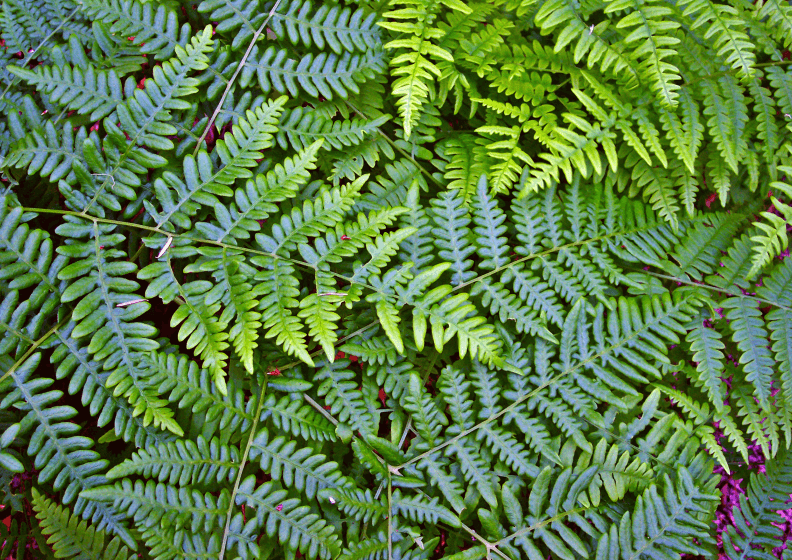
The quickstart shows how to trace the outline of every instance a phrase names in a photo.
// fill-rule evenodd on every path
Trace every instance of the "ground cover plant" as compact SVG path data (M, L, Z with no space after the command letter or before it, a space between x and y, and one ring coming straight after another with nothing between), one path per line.
M111 559L565 559L780 558L784 552L792 477L792 267L787 247L792 215L792 7L787 1L523 0L393 0L334 3L305 0L3 0L0 11L0 171L0 558Z

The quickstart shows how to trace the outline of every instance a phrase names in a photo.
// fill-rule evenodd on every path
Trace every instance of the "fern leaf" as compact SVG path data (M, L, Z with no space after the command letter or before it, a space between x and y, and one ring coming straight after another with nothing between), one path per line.
M757 289L757 295L779 306L771 310L766 317L772 342L772 348L779 366L782 389L786 402L792 402L792 375L788 372L792 372L792 313L788 310L792 303L789 296L792 279L792 259L788 260L785 259L783 264L776 266L765 280L764 285Z
M469 233L470 215L464 207L464 198L459 191L444 192L431 202L433 211L432 218L437 227L434 243L438 249L439 256L444 260L451 263L452 276L451 281L453 285L458 285L471 279L476 274L470 269L473 263L468 257L475 251L475 247L468 242Z
M675 54L673 48L680 40L671 34L680 25L665 18L673 12L670 8L653 3L639 4L633 0L618 0L609 3L604 13L611 13L618 10L630 10L616 25L617 29L629 30L629 34L624 40L626 44L635 46L632 58L639 60L639 73L649 81L650 86L664 106L674 108L677 104L680 77L678 68L664 59Z
M62 504L74 503L74 512L99 523L97 529L107 528L118 535L130 547L135 548L135 541L123 521L123 516L114 508L79 497L80 492L100 485L105 481L101 474L107 464L92 447L93 443L90 438L73 435L79 431L79 426L68 421L76 415L77 410L68 406L51 406L62 397L62 392L55 390L47 391L54 381L50 379L31 379L31 375L40 363L41 353L35 352L28 358L11 374L12 390L0 401L0 405L4 410L13 405L28 410L22 424L26 431L35 425L35 429L31 435L27 450L28 455L35 458L33 465L39 472L37 480L40 485L52 480L54 490L63 490Z
M627 555L637 557L643 554L662 555L677 554L681 552L698 553L703 547L694 543L690 536L695 534L701 543L710 541L707 524L696 519L694 515L715 498L702 492L696 487L690 474L686 469L679 468L673 481L667 474L662 478L663 494L661 495L655 485L650 486L637 499L634 510L624 513L620 523L611 525L610 530L600 537L597 544L596 555L597 560Z
M184 432L173 417L173 413L146 382L146 375L140 365L139 353L157 349L160 345L150 338L156 334L156 328L134 321L150 307L145 300L119 309L117 305L141 299L133 294L139 284L122 277L135 272L136 265L118 259L126 254L115 247L125 240L122 234L112 232L114 228L76 219L60 226L57 232L72 239L71 244L58 248L61 254L88 257L71 264L60 272L59 277L72 282L63 293L62 301L66 302L79 300L71 317L77 323L71 334L76 340L91 335L88 350L96 360L105 361L105 368L114 370L106 381L107 387L114 387L115 396L123 394L135 408L134 415L144 414L144 425L153 423L180 435Z
M236 499L238 505L244 504L249 507L254 508L257 522L260 527L266 527L266 534L271 537L277 534L279 542L293 550L298 550L309 557L319 557L323 559L334 557L340 553L340 543L334 527L314 513L309 513L308 506L300 506L297 498L289 498L287 492L275 483L269 482L255 488L255 475L250 475L240 484Z
M261 312L261 322L266 330L264 336L275 339L276 344L282 345L285 351L296 356L309 365L313 365L313 361L309 353L305 340L306 336L297 317L290 311L300 306L300 302L296 299L299 295L298 283L293 266L284 260L256 256L253 261L262 269L254 278L259 283L255 289L264 295L259 302L258 308Z
M682 90L679 101L679 110L682 114L681 119L673 112L665 107L660 109L660 120L664 129L669 135L669 141L676 154L684 163L687 169L691 174L695 173L695 162L703 137L704 125L699 122L699 109L693 97L686 91Z
M221 393L226 394L225 374L224 370L228 357L225 351L229 345L226 341L229 335L225 331L226 324L216 314L221 306L219 302L207 303L207 295L212 285L206 280L196 280L183 284L176 278L170 251L165 256L165 260L153 263L138 272L139 279L150 281L146 291L146 298L160 297L166 304L178 297L184 302L176 311L171 319L171 327L180 326L178 336L180 341L186 340L186 346L203 359L203 364L210 372Z
M436 523L442 521L454 527L459 527L460 523L459 518L449 510L438 503L438 498L429 499L419 495L413 496L403 495L400 490L396 490L393 495L392 500L392 509L395 514L403 516L415 522L421 523L427 521L431 523Z
M737 345L741 352L740 361L746 374L745 379L753 385L755 395L762 409L769 410L770 406L770 386L773 372L772 370L774 362L768 346L768 334L759 307L759 302L743 297L732 297L724 300L721 304L726 311L725 315L730 321L730 327L733 333L732 338Z
M726 388L720 377L724 375L724 355L722 351L725 347L721 339L721 334L716 330L706 326L706 321L701 314L689 325L690 330L686 338L693 353L693 360L696 365L697 375L695 379L696 384L704 388L710 402L717 411L722 410L726 396Z
M498 500L494 490L495 480L487 467L487 463L483 460L478 451L476 444L469 438L464 438L455 442L448 446L449 453L453 454L457 458L462 472L467 480L474 485L486 502L494 508L498 506Z
M226 206L218 203L214 208L217 224L197 223L196 228L208 238L218 242L231 242L238 243L261 229L257 220L264 220L277 209L276 203L293 197L299 188L310 179L310 171L316 167L317 152L323 141L319 140L294 157L286 159L283 164L276 165L267 175L261 174L247 184L247 188L238 190L235 197L237 204L231 203Z
M358 383L351 380L356 377L353 372L345 368L351 363L347 360L337 360L336 362L321 369L314 378L314 382L319 383L317 392L320 396L324 396L332 414L337 414L340 421L347 422L355 429L364 434L371 433L374 428L373 422L374 420L363 399L362 393L358 389Z
M217 152L223 165L217 170L207 152L200 150L196 159L191 156L185 158L183 167L184 181L174 173L166 173L154 182L154 191L162 209L161 214L149 201L145 203L147 210L155 220L158 228L168 229L176 226L186 229L191 228L190 217L197 213L201 205L220 207L218 196L230 196L234 191L229 188L238 178L247 178L253 176L248 168L255 165L255 160L263 157L262 150L271 146L276 124L286 99L282 97L265 103L252 111L248 111L245 119L232 129L232 134L219 141ZM251 197L246 196L245 200L256 199L260 196L256 184L251 186ZM220 228L215 227L207 234L211 237ZM222 216L228 216L228 222L232 221L227 210ZM242 229L240 235L247 233Z
M43 533L48 536L47 542L53 549L57 558L76 558L80 560L130 560L135 557L120 541L117 537L105 543L106 535L84 521L80 522L76 516L72 516L68 510L62 506L57 506L32 487L33 505Z
M466 134L450 138L443 143L443 154L449 160L445 167L444 176L449 181L448 188L461 190L466 202L471 201L475 193L481 175L485 173L488 167L486 150L482 144L482 138Z
M239 77L239 86L246 88L255 75L258 80L259 87L266 93L272 91L297 97L302 92L313 97L322 97L331 100L337 97L344 99L350 95L360 93L359 84L384 70L383 52L378 49L371 49L362 54L352 54L345 52L340 56L333 54L321 53L316 56L310 53L303 56L299 61L288 57L288 51L271 46L263 52L259 53L259 46L254 46Z
M333 149L345 150L352 146L357 146L367 137L377 134L379 128L389 120L389 115L384 115L371 120L359 118L339 121L323 117L316 112L297 107L284 114L278 126L277 142L283 149L290 145L297 150L303 150L320 138L324 141L323 147L327 150Z
M188 41L190 33L189 24L185 23L180 28L176 12L163 6L157 7L150 3L139 2L138 0L112 0L108 2L97 0L87 0L84 4L84 14L92 20L106 22L110 27L110 32L132 38L133 43L144 53L153 53L156 60L165 60L177 52L176 46L184 47Z
M199 368L197 364L186 356L174 353L157 352L142 355L142 363L150 376L148 380L151 385L157 387L157 392L163 395L167 394L169 402L176 403L179 409L188 408L193 414L203 414L204 435L220 431L222 441L240 441L252 425L257 404L257 398L245 400L243 392L239 389L222 394L214 382L208 370Z
M279 39L288 37L293 44L301 43L307 47L315 46L322 51L327 46L338 55L347 50L364 51L375 48L380 44L379 32L376 26L376 14L362 8L352 11L348 8L337 6L328 7L322 4L309 19L308 15L312 7L310 1L294 0L274 14L270 24L274 33Z
M106 477L111 480L137 474L153 478L172 485L184 486L190 484L201 484L213 481L230 483L236 476L241 454L236 446L221 445L215 437L209 443L200 434L196 441L188 440L178 440L140 450L127 460L109 470Z
M278 399L273 395L269 395L262 406L262 421L271 418L273 423L278 430L309 440L328 441L335 441L337 438L333 424L310 406L285 396Z
M155 484L152 480L145 483L139 480L134 483L126 478L114 485L103 486L82 491L81 496L86 499L102 502L112 502L116 510L123 511L139 520L140 525L147 528L158 527L163 529L189 527L192 532L203 531L207 532L217 525L228 509L229 493L225 488L218 497L186 488L177 488L163 484Z
M781 530L773 524L778 517L778 512L786 510L790 507L786 502L786 491L790 488L788 476L790 468L790 453L782 452L777 457L766 462L766 474L760 477L751 472L749 494L740 496L740 505L731 509L735 519L734 525L729 526L723 535L724 549L731 560L742 560L750 558L766 558L770 556L770 548L781 542L783 535ZM754 544L760 548L754 550Z
M255 437L252 443L249 458L253 461L259 459L261 469L269 473L273 480L281 481L288 487L293 487L305 493L308 498L313 498L321 489L344 487L349 484L345 478L338 469L338 464L332 461L327 461L325 455L312 453L310 449L306 448L298 449L296 441L288 441L282 436L270 440L268 428L262 428Z
M309 237L317 237L327 229L332 227L341 222L346 212L351 209L365 182L365 178L361 178L350 183L327 190L323 190L312 200L304 201L301 206L297 205L288 213L284 213L279 222L273 225L270 234L261 233L256 235L256 241L266 251L275 254L285 255L294 250L301 244L307 243Z
M301 300L299 305L300 309L298 316L304 319L309 330L308 334L319 342L329 361L335 358L334 346L338 338L336 331L340 317L336 312L337 308L340 303L339 297L332 292L326 292L322 294L310 294Z
M84 67L66 65L61 67L53 66L39 66L32 70L20 67L8 67L10 72L49 97L49 101L76 112L81 115L87 114L90 121L96 121L113 113L118 105L124 101L124 88L115 70L101 71L91 64Z

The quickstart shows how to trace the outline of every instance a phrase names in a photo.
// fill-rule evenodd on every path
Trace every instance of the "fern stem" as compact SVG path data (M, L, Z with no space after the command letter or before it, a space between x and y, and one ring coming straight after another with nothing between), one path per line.
M255 439L257 426L261 415L268 380L265 374L263 379L256 412L243 456L239 465L238 472L230 498L219 556L217 560L223 560L230 529L230 525L235 505L235 497L238 492L243 473L252 445L252 441Z
M215 120L223 106L225 99L229 93L238 75L244 66L252 50L260 35L264 30L280 4L282 0L276 0L267 17L255 33L249 44L234 73L227 84L225 89L214 111L197 143L193 152L193 156L196 156Z
M388 478L387 506L388 510L387 523L387 528L388 560L393 560L392 528L392 518L393 514L392 507L392 474L389 469L387 472Z
M316 410L320 413L334 425L337 426L340 422L336 419L329 413L311 397L304 393L303 396L306 401Z

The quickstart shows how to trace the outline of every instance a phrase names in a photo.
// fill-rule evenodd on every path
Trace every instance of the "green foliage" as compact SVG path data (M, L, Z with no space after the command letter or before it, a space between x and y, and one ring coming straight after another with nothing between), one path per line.
M786 3L657 2L397 0L391 2L100 0L4 0L0 5L0 112L0 499L12 522L0 525L0 558L34 541L33 558L274 559L478 559L675 558L718 554L714 520L719 490L714 465L741 475L757 443L768 472L754 475L723 541L728 557L768 558L781 534L772 524L788 493L792 421L792 259L787 257L792 216L792 73L785 52L792 44L792 11Z
M43 533L48 536L47 542L52 548L57 558L100 559L121 559L126 560L134 557L126 547L122 545L117 537L105 543L106 535L84 521L80 522L77 517L70 516L68 509L56 505L50 500L32 489L33 505Z
M724 535L724 549L729 550L728 557L734 560L750 558L764 559L772 556L771 549L782 535L779 528L773 525L779 517L778 512L791 508L787 503L787 491L791 489L788 476L790 464L789 454L785 452L766 464L766 476L760 477L752 473L750 483L750 495L740 495L740 508L732 508L736 523Z

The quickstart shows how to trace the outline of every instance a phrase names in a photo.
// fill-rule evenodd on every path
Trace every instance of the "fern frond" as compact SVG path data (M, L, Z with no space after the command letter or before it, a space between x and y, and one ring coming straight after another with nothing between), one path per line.
M279 431L289 433L307 440L330 441L335 441L337 438L333 424L315 410L311 406L285 396L278 399L273 395L269 395L262 405L262 421L271 418L274 425Z
M631 57L639 62L638 70L642 78L646 79L659 100L664 106L672 108L677 106L680 86L679 68L665 59L677 53L673 48L680 40L672 34L680 24L666 17L672 15L672 9L653 2L640 4L632 0L617 0L609 3L605 10L606 14L626 9L629 13L616 23L616 28L629 31L629 35L623 39L625 44L635 48Z
M228 489L222 489L218 497L208 493L202 493L194 489L178 488L149 480L145 484L140 480L133 482L126 478L114 484L85 490L80 494L83 498L100 502L112 502L115 509L133 517L140 526L147 528L176 529L189 527L192 532L202 531L209 532L218 524L220 518L225 515L230 501Z
M168 172L154 182L154 191L157 199L162 208L162 212L158 212L152 203L145 202L146 209L156 222L158 228L170 229L176 226L186 229L190 228L190 217L195 215L202 205L219 207L219 196L231 196L234 192L230 187L238 178L248 178L253 175L249 168L256 165L255 160L263 157L261 150L271 147L276 124L286 99L281 97L266 102L252 111L247 111L245 120L241 120L232 130L232 134L217 142L217 152L223 165L217 168L206 151L200 150L196 158L186 156L183 167L184 179L174 173ZM256 200L257 188L253 182L251 196Z
M306 110L298 107L283 115L279 124L277 138L279 145L284 149L289 145L298 150L303 150L318 139L324 139L323 147L328 150L332 148L342 150L357 145L368 135L374 135L381 126L389 120L389 115L383 115L371 120L359 118L340 121L322 117L315 111Z
M438 498L429 499L419 495L404 496L400 490L396 490L393 494L392 501L392 510L394 514L401 515L415 522L423 522L427 520L432 523L436 523L440 520L454 527L458 527L460 524L458 517L446 508L438 503Z
M433 211L431 215L437 229L435 230L437 234L433 240L441 260L451 263L450 270L452 271L451 284L458 285L469 280L476 275L471 269L473 262L469 257L475 250L475 246L469 242L470 232L468 226L471 220L469 212L465 207L465 201L464 194L458 190L444 192L431 201Z
M315 375L314 380L318 385L318 395L323 396L330 409L331 413L337 415L338 420L349 423L354 429L366 434L374 431L374 420L363 399L363 395L358 389L358 383L351 380L356 377L352 370L344 369L350 365L349 360L337 360L332 364L324 367Z
M10 72L49 97L50 103L56 103L81 115L87 114L90 121L96 121L112 114L118 105L125 101L124 88L115 70L102 71L90 64L84 67L66 65L61 67L55 66L39 66L32 70L20 67L7 67Z
M94 442L89 438L75 435L80 429L78 425L68 421L78 413L72 406L51 406L62 397L62 392L57 390L47 390L53 383L52 379L30 377L41 361L41 353L35 352L10 375L12 390L0 402L0 407L5 410L14 405L26 412L22 423L26 432L36 426L29 439L27 454L35 459L32 464L39 472L37 479L40 485L51 481L55 490L63 490L61 502L68 505L74 501L74 511L85 519L89 518L98 523L97 530L107 528L118 536L130 547L135 548L135 541L123 521L123 516L115 509L79 496L80 492L89 490L106 482L102 474L107 464L92 447Z
M747 274L749 279L754 277L776 256L788 246L787 228L792 221L792 205L786 204L771 195L771 200L779 215L765 210L760 214L767 222L754 222L756 227L762 232L750 239L754 242L754 254L751 268ZM771 188L784 194L788 198L792 198L792 185L782 181L775 181L770 184ZM778 167L779 171L788 174L792 173L792 164ZM786 144L787 148L792 155L792 145Z
M683 162L690 173L695 173L695 162L703 137L704 125L699 122L699 108L695 100L686 90L682 90L680 94L678 111L681 112L681 119L676 113L666 108L660 108L660 120L664 129L669 135L668 139L674 151ZM689 214L692 214L692 205L686 204Z
M750 385L739 387L732 391L737 416L742 418L746 431L760 447L764 456L768 458L775 456L779 447L779 428L784 427L780 424L765 422L766 411L757 403L757 399L750 390Z
M101 21L110 26L110 32L126 37L132 37L132 41L143 53L153 53L155 60L165 60L177 52L176 46L184 47L189 42L190 28L186 23L180 26L176 12L162 5L158 7L151 3L141 2L137 0L113 0L106 2L99 0L86 0L83 4L84 15L94 21Z
M708 39L713 39L713 45L718 55L724 57L726 63L746 77L752 77L755 58L753 51L753 46L746 33L738 29L741 25L738 8L722 4L716 4L707 0L695 0L681 3L679 7L685 7L683 15L696 18L692 25L691 30L707 25L703 38Z
M298 448L297 441L288 441L282 436L270 439L268 428L263 428L255 437L252 442L249 457L251 461L259 460L261 469L269 473L273 480L281 481L288 487L293 487L300 491L305 493L308 498L312 498L320 491L325 488L345 487L349 484L347 480L338 469L338 464L332 461L327 461L325 455L312 453L309 448Z
M145 415L141 416L138 407L138 403L131 404L123 393L116 394L112 385L108 388L106 383L112 372L103 370L101 362L94 359L88 349L88 341L74 339L71 335L76 324L72 321L62 329L57 329L55 333L55 348L51 357L51 362L56 368L56 379L70 378L68 390L70 395L82 390L81 403L87 406L91 415L97 416L97 426L102 427L113 421L113 432L125 441L133 441L137 447L147 447L154 444L164 444L175 439L175 434L146 421ZM140 377L146 381L141 384L146 395L143 400L152 399L163 392L160 388L154 389L157 385L157 380L145 366L145 356L139 365L144 374Z
M345 52L341 55L322 53L318 55L308 54L297 60L288 57L288 50L279 50L271 46L262 53L256 45L251 52L239 77L239 83L244 89L255 76L260 88L266 93L273 91L283 94L288 93L295 98L302 92L313 97L323 97L331 100L337 97L344 99L350 95L360 93L359 84L384 71L384 56L382 51L377 49L366 50L364 54L352 54Z
M790 44L790 32L792 32L792 11L789 6L782 3L777 0L765 0L756 4L757 17L763 21L767 18L768 26L776 31L776 38L783 46L788 48Z
M689 331L685 340L690 344L690 349L694 352L693 357L697 374L694 380L696 384L704 389L714 409L718 411L722 410L726 396L726 386L720 379L724 374L724 355L722 351L725 347L722 341L720 332L707 326L705 318L703 314L696 317L694 322L688 325Z
M774 525L781 511L789 509L790 505L786 503L787 490L791 492L788 475L790 468L790 453L783 451L776 458L766 461L766 472L764 476L750 475L749 494L740 494L740 505L731 509L735 519L735 524L727 528L723 535L724 549L731 560L742 560L750 558L764 559L772 556L771 549L777 547L783 536L782 531Z
M485 173L488 167L486 150L482 143L482 138L472 135L464 134L449 138L443 143L442 152L445 158L449 160L445 167L444 176L449 182L448 189L461 189L466 202L472 201L480 176Z
M231 482L235 479L240 459L240 450L234 446L223 445L214 437L209 443L200 434L196 441L182 439L160 445L155 445L141 450L129 459L111 469L106 475L109 480L125 477L137 474L173 485L184 486L191 484L201 484L212 481L223 482Z
M600 537L597 543L596 556L597 560L627 555L656 554L661 555L678 554L682 552L697 554L703 550L702 544L711 541L707 524L696 519L695 514L702 511L716 498L700 491L695 485L689 471L680 467L673 480L666 474L662 479L662 496L658 487L653 484L638 497L634 509L625 513L618 524L614 523L607 532ZM694 544L693 535L699 540L699 545Z
M173 417L173 413L146 382L146 375L140 364L140 353L157 349L160 345L151 338L157 333L155 327L134 321L149 309L149 304L134 293L140 285L122 276L136 272L136 265L119 259L127 255L115 247L126 240L122 234L113 232L115 227L75 218L58 227L57 232L70 240L57 251L63 255L83 258L64 268L58 277L71 283L61 296L63 302L78 301L71 316L76 324L70 335L75 339L91 336L88 348L94 359L104 361L105 368L114 370L106 381L106 386L113 387L116 395L124 394L135 408L134 415L144 414L144 425L152 423L182 436L183 431ZM120 307L130 301L138 302Z
M314 513L309 513L309 506L299 505L299 499L288 497L288 493L275 483L268 482L256 487L255 476L251 475L240 484L236 499L238 505L244 504L254 509L258 526L266 529L266 535L273 536L277 533L279 542L293 550L298 550L309 557L319 557L323 559L334 557L340 552L340 543L334 527Z
M468 13L472 10L459 0L392 0L391 5L404 4L408 7L384 13L383 17L388 19L377 24L394 32L409 34L408 38L394 40L384 45L385 49L403 49L407 50L392 59L392 75L396 78L392 86L392 94L397 96L397 102L403 122L405 140L409 139L413 129L418 122L423 105L429 96L434 79L441 77L441 71L436 64L424 55L430 55L434 61L453 61L453 56L449 51L430 40L442 38L444 32L432 26L441 3L453 10Z
M288 38L293 44L301 44L307 47L315 47L323 51L326 45L335 53L340 55L345 51L355 51L364 52L378 47L381 43L376 13L360 8L353 11L346 7L321 5L311 16L313 5L307 0L292 0L274 14L270 22L271 29L278 39Z
M721 256L721 252L728 248L742 221L740 218L722 214L709 215L707 221L700 221L687 231L673 252L676 263L669 263L666 268L672 275L682 278L689 278L700 281L708 274L713 273L717 267L717 263Z
M222 305L218 302L207 303L208 293L212 286L207 280L196 280L182 284L177 278L169 252L163 261L153 263L138 272L138 278L149 281L146 293L147 298L160 297L166 304L178 297L184 302L176 311L171 319L171 327L179 326L178 337L180 341L186 340L186 347L193 350L203 361L203 366L210 371L222 394L226 393L225 368L228 358L225 352L229 345L227 341L229 335L225 330L226 324L216 314Z
M336 503L334 504L343 512L351 516L358 521L369 523L376 521L387 516L387 507L382 498L375 499L373 494L370 489L363 490L356 488L336 488L334 489L325 489L320 494L321 499Z
M318 140L293 158L288 158L265 175L260 173L254 180L248 181L245 189L238 189L235 194L236 204L230 202L227 206L220 204L214 206L217 225L200 222L195 227L207 238L219 242L233 242L235 245L261 229L257 220L263 220L278 209L275 203L291 198L297 193L298 189L310 179L310 171L316 167L317 154L323 140Z
M730 321L729 325L732 332L732 338L741 352L739 360L745 372L745 379L753 385L755 395L762 409L770 410L770 388L773 372L774 361L768 346L768 335L762 315L759 309L759 301L742 297L730 297L720 303L726 311L725 315Z
M71 125L67 123L60 129L56 128L51 121L47 121L42 127L35 129L24 135L11 145L3 165L7 168L26 169L29 174L37 173L54 182L62 180L69 184L73 184L77 179L74 169L74 162L81 161L85 164L82 148L87 140L88 135L85 127L79 127L75 132ZM12 113L9 123L13 130L15 123L15 118Z
M785 259L784 263L773 268L765 280L763 285L757 289L757 295L779 306L769 311L766 318L770 333L770 337L773 342L772 346L780 372L781 386L786 402L791 402L792 394L792 368L792 313L788 310L792 305L790 298L790 284L792 280L792 259L788 260Z
M72 516L67 508L55 504L32 487L33 505L43 533L48 536L47 542L53 549L57 558L76 558L80 560L130 560L136 556L116 537L108 542L104 533L84 521L80 522L76 516Z
M554 0L542 5L535 16L535 22L544 32L559 31L553 50L557 53L562 51L577 39L574 49L570 49L573 53L573 59L576 64L585 58L589 68L617 74L627 71L630 83L634 83L638 78L638 67L631 58L611 43L607 38L608 22L601 22L589 25L586 18L592 10L588 5L582 10L567 0Z
M171 352L151 352L143 355L141 364L145 367L149 376L148 380L151 385L156 387L159 394L167 396L169 402L176 403L179 409L187 409L194 414L201 414L204 435L220 432L221 442L240 441L253 424L257 402L255 396L246 400L243 392L239 389L230 390L224 395L213 381L211 373L205 369L200 369L197 364L186 356Z
M259 302L258 308L261 312L261 323L266 330L264 337L275 339L276 344L282 345L286 352L296 356L309 365L314 363L309 353L305 339L306 335L298 318L291 310L300 307L300 302L297 298L300 294L298 289L299 283L293 266L284 260L265 257L255 257L254 261L261 269L254 279L259 282L256 290L264 295Z
M295 250L299 245L307 243L309 237L316 237L326 230L334 227L341 222L344 216L353 206L365 182L364 177L347 184L322 191L311 200L307 200L295 205L290 212L284 212L279 221L273 224L269 234L260 233L256 235L256 242L265 250L274 254L285 255Z

